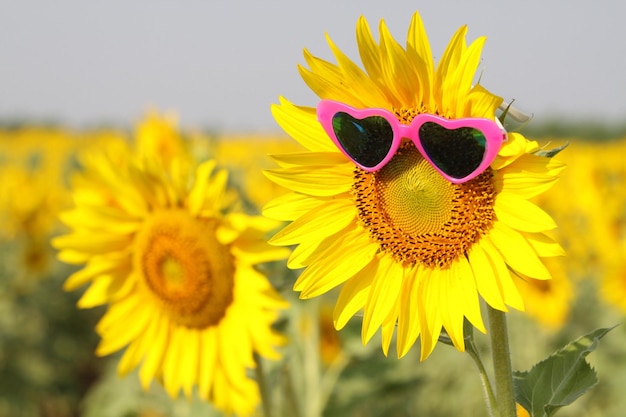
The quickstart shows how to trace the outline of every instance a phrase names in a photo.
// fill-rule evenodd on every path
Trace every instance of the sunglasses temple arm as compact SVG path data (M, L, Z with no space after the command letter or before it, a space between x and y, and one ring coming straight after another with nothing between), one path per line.
M507 102L503 101L498 109L503 112L501 116L499 116L503 118L507 116L511 117L514 120L519 123L525 123L529 121L533 118L532 114L528 115L528 114L513 106L512 104L514 101L513 99L511 102Z

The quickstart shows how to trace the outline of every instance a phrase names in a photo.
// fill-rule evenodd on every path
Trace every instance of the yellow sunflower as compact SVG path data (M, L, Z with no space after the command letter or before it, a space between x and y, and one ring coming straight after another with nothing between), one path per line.
M505 312L509 306L522 311L525 305L513 281L520 278L545 280L551 277L539 257L563 255L562 248L543 232L556 228L552 218L528 200L551 187L564 165L535 153L539 145L512 131L491 166L476 178L462 184L453 184L437 173L410 142L405 142L388 164L377 172L365 172L339 152L316 118L316 108L296 106L283 98L271 108L276 121L288 134L306 148L308 152L274 156L279 168L266 171L268 178L293 191L270 202L263 211L267 216L292 222L270 240L273 245L297 245L287 262L290 268L305 268L293 287L304 298L314 297L342 285L334 311L335 328L342 329L353 315L363 310L362 339L364 345L382 327L382 347L386 355L397 327L397 355L403 357L420 336L422 361L433 351L443 327L459 351L464 351L463 326L464 318L485 333L479 302L480 297L494 308ZM375 41L364 17L357 24L357 41L364 71L348 58L328 39L337 65L303 52L309 68L299 67L303 79L320 98L335 100L356 108L380 108L394 113L400 122L408 124L417 114L428 113L451 119L466 117L494 119L502 100L473 81L485 38L466 44L466 26L456 32L436 68L421 19L416 12L411 22L405 49L392 38L383 20L380 25L380 42Z
M220 410L241 415L252 415L259 401L258 386L247 375L248 370L255 367L254 353L269 358L278 358L275 348L283 343L283 338L270 327L286 304L263 275L254 268L256 264L287 257L286 249L269 246L264 237L276 224L262 217L228 212L223 199L226 189L227 173L216 169L214 160L192 165L189 158L176 158L169 152L160 153L137 151L135 155L152 155L152 160L136 156L119 142L110 149L104 147L81 158L86 172L75 179L73 193L75 208L62 214L62 220L71 230L68 234L55 238L52 244L60 250L59 258L67 263L87 265L68 278L64 289L73 290L87 283L91 284L77 303L82 309L108 304L108 309L96 328L101 338L96 354L107 355L126 348L117 368L121 376L138 367L141 383L146 390L154 378L161 382L170 396L175 397L182 391L190 398L195 386L200 397L210 401ZM163 155L164 161L156 160L157 155Z
M575 295L574 286L567 274L566 265L562 258L546 258L544 262L551 274L552 280L523 280L519 279L515 280L516 285L522 297L525 301L526 313L535 319L542 325L551 330L557 330L563 327L568 320Z

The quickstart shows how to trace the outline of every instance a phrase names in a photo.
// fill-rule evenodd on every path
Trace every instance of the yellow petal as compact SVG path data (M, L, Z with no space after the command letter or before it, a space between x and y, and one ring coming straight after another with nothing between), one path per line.
M298 71L303 80L312 91L318 96L323 99L330 98L346 103L351 103L358 99L349 88L340 88L347 84L342 73L336 65L311 55L305 48L304 53L305 59L310 68L310 70L298 64Z
M318 296L341 284L355 275L372 260L378 250L378 245L371 243L368 237L363 235L363 230L355 226L351 229L339 234L325 250L316 258L318 262L312 262L300 276L294 285L294 291L301 291L300 298L309 298Z
M208 328L201 332L200 337L200 350L202 353L200 357L200 362L198 368L198 392L200 397L204 400L209 400L209 393L211 392L214 381L213 377L217 366L217 349L216 332L214 328Z
M452 102L450 107L454 109L455 117L472 116L471 114L465 114L466 108L467 96L472 87L473 79L480 61L481 53L483 47L486 39L485 37L480 37L473 41L464 53L458 65L454 70L454 74L450 81L453 90L446 90L455 96L456 102ZM486 116L493 119L495 113Z
M527 276L537 279L550 279L550 273L539 259L531 246L521 234L500 222L495 222L493 227L488 236L489 239L502 255L506 263L515 270Z
M184 352L179 359L178 369L177 372L181 375L183 391L187 398L192 398L192 389L196 383L197 374L197 370L199 366L199 356L204 353L200 349L200 338L199 333L203 330L189 329L185 329L182 342L184 347Z
M241 351L237 354L238 349L238 344L249 343L249 337L239 334L239 325L234 323L230 324L222 323L226 320L232 320L227 315L222 321L218 329L218 334L217 341L219 346L218 357L220 368L224 373L228 381L230 381L230 385L236 386L241 381L246 379L246 373L245 364L249 359L246 354L241 355ZM248 347L247 352L251 352Z
M435 97L440 114L444 117L449 118L455 117L456 105L456 94L449 94L454 91L453 86L453 74L466 48L465 41L465 37L467 30L467 26L465 25L458 29L450 41L440 60L436 70Z
M383 321L381 329L381 336L382 334L381 343L382 348L384 356L388 356L389 347L393 338L393 335L397 326L397 322L400 309L400 303L398 299L398 302L394 303L386 318Z
M439 274L434 273L437 271L429 268L420 268L419 275L421 277L418 288L418 298L420 301L418 304L418 316L421 330L420 337L421 349L420 356L420 360L423 361L431 354L438 340L442 326L439 303L438 282Z
M250 242L244 245L239 244L231 246L231 253L235 255L237 259L248 264L256 264L285 259L289 256L290 250L286 248L279 248L268 245L265 241L257 241L255 242Z
M486 329L483 322L480 310L480 302L473 272L469 263L465 257L461 257L453 266L452 272L456 275L455 281L458 285L460 299L463 306L463 314L473 326L481 332L486 333Z
M418 291L419 277L416 275L419 267L412 267L406 274L403 280L400 301L400 311L398 317L397 348L397 354L399 359L406 355L419 336L420 332L418 306L420 301L418 298Z
M60 261L70 264L83 264L89 261L92 256L81 251L77 251L72 249L63 249L58 252L57 257ZM55 243L56 239L52 239L52 246L57 247Z
M290 256L287 261L288 268L293 269L298 269L303 268L310 264L310 260L313 255L317 252L317 248L320 246L323 241L310 240L306 240L299 244L292 252Z
M104 252L112 252L122 250L128 247L130 243L131 237L127 235L120 235L101 232L94 234L81 231L57 237L53 239L53 245L57 248L66 248L89 254L100 254Z
M170 336L164 356L163 361L163 384L166 391L170 397L174 399L178 397L178 394L183 384L184 375L179 368L179 364L183 359L183 355L186 355L185 351L187 339L186 335L187 329L183 327L176 326L172 326Z
M419 85L419 80L412 67L408 63L404 49L394 40L383 20L379 24L380 40L380 48L381 66L387 87L392 92L391 101L392 106L396 108L407 107L411 107L416 105L415 98L415 86Z
M542 233L538 233L534 234L524 234L528 242L532 247L537 255L543 257L565 256L566 254L563 248L556 242L553 239Z
M346 81L348 81L356 100L347 102L356 107L368 108L366 107L375 108L387 103L386 97L379 91L377 86L368 75L364 72L352 61L338 49L327 35L327 41L337 61L339 67ZM335 98L331 96L326 98Z
M314 108L308 108L295 106L285 99L280 97L280 105L271 105L271 111L276 121L287 134L297 141L307 149L314 152L336 152L336 147L333 143L317 120L316 112Z
M340 152L337 150L334 152L315 152L295 153L276 155L270 155L271 159L273 160L282 168L296 167L304 165L311 166L310 169L318 169L315 167L328 165L331 166L345 164L348 174L351 175L354 169L354 164L350 163L348 159Z
M463 324L463 295L461 291L461 285L459 285L459 277L452 267L448 268L434 270L431 275L434 280L436 276L437 285L432 287L437 294L438 300L438 308L440 312L442 323L454 345L459 351L464 351Z
M380 52L378 46L374 40L367 21L363 16L360 16L357 25L356 33L357 39L357 43L361 60L366 71L371 79L379 85L384 84L383 81L384 80L381 66Z
M479 243L487 256L492 266L495 275L501 286L504 302L509 306L521 311L524 311L524 303L519 292L519 291L513 281L513 278L502 256L496 247L491 243L489 239L482 238Z
M121 286L120 281L124 279L116 279L110 276L104 276L93 282L83 294L77 303L79 308L90 308L109 303L112 291L111 288L115 286Z
M61 213L59 217L61 221L72 229L81 229L83 228L95 231L103 230L110 233L120 235L131 234L137 231L141 224L140 220L132 218L118 208L103 206L90 207L86 206L81 207Z
M390 256L382 255L379 262L379 267L374 278L365 307L362 328L362 343L366 344L378 329L398 301L402 282L402 266L397 264Z
M544 211L532 203L516 194L505 192L501 192L497 196L494 209L499 221L503 222L514 229L527 232L542 232L556 228L557 226L553 219Z
M324 167L314 170L307 166L296 167L272 170L265 170L264 173L270 180L290 190L313 196L333 196L345 193L351 190L353 183L352 175L347 173L341 166Z
M363 308L371 291L371 286L377 273L379 261L376 257L370 263L357 274L345 283L340 293L335 306L333 315L334 325L337 330L341 329L346 325L350 318L354 316L357 312Z
M96 328L97 332L101 334L102 338L96 350L97 356L105 356L121 349L136 339L146 328L150 319L150 314L141 314L141 309L137 298L131 297L123 302L119 301L112 305ZM132 320L128 319L132 316ZM110 322L107 326L106 322Z
M156 324L158 322L154 320L152 318L148 321L144 331L140 336L136 338L126 350L120 361L118 368L118 372L120 376L125 376L140 364L141 361L149 350L151 349L155 333L159 330ZM147 313L146 309L143 313Z
M327 199L313 197L299 193L289 193L276 198L269 202L263 209L263 215L275 219L285 221L295 220L296 219L304 214L316 209L326 203Z
M337 199L329 201L323 206L300 217L284 228L271 238L269 243L273 245L289 245L296 244L308 239L321 240L336 233L354 221L356 216L356 211L354 207L354 203L347 199Z
M475 85L471 90L464 100L466 104L465 110L461 113L467 116L494 119L497 109L503 101L502 97L497 96L493 94L480 85Z
M197 169L193 186L188 197L188 205L189 211L193 216L197 216L201 211L203 207L207 190L209 186L209 180L217 163L213 160L209 160L201 164Z
M417 95L418 103L422 102L425 108L430 109L432 106L432 98L434 78L434 64L430 44L420 15L416 12L412 17L407 38L407 56L410 62L415 67L420 85L420 94Z
M156 331L152 340L152 346L147 352L139 372L140 381L143 389L147 390L153 378L161 371L164 355L168 347L171 331L171 329L169 321L170 320L158 314L152 318L156 322L155 327Z
M525 172L515 172L507 170L503 170L495 177L496 181L496 187L500 189L503 194L505 192L518 195L521 198L529 199L543 193L551 188L557 181L559 177L543 174L533 174Z
M129 256L122 256L124 257L102 258L91 258L89 263L82 269L70 275L64 283L64 288L66 291L70 291L74 290L88 282L102 275L111 275L116 276L123 275L127 275L131 267L130 262L131 260Z
M500 283L492 267L492 265L480 244L475 244L468 253L469 263L472 270L478 292L490 306L501 311L507 311L504 300Z

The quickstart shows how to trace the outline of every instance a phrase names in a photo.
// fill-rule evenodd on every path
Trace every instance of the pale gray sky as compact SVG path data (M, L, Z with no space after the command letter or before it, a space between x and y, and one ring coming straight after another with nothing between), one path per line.
M0 121L23 117L33 121L52 120L78 127L102 123L128 124L141 117L148 106L177 112L184 127L202 126L234 132L278 130L268 108L281 94L300 105L315 105L316 99L298 75L296 64L303 63L302 49L306 47L317 56L332 59L323 34L327 31L336 44L358 63L354 28L359 15L365 15L374 31L383 17L396 38L403 44L413 11L420 10L436 58L440 56L455 30L464 23L469 25L468 42L483 34L487 36L482 65L482 84L540 119L555 114L572 119L589 118L616 121L626 117L626 53L624 21L626 1L541 0L403 1L281 0L125 0L94 1L78 0L0 0Z

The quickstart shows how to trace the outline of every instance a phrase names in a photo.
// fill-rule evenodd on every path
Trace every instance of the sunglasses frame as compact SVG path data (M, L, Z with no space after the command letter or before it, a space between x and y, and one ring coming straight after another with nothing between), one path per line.
M317 118L327 134L340 151L361 169L368 172L373 172L379 170L391 160L400 146L403 138L410 139L421 154L439 174L452 183L458 184L469 181L477 176L490 166L501 148L503 142L507 140L507 133L497 118L493 120L485 118L470 118L448 119L432 114L417 114L409 125L402 124L393 113L385 109L377 108L357 109L340 102L323 99L317 105ZM472 128L481 132L486 139L485 150L482 161L477 168L468 175L462 178L452 177L441 170L428 155L423 146L419 137L420 127L429 122L433 122L449 130L461 128ZM393 135L390 149L382 161L372 167L365 166L353 159L345 149L336 135L333 126L333 118L339 113L345 113L358 120L362 120L366 118L376 116L384 118L390 125Z

